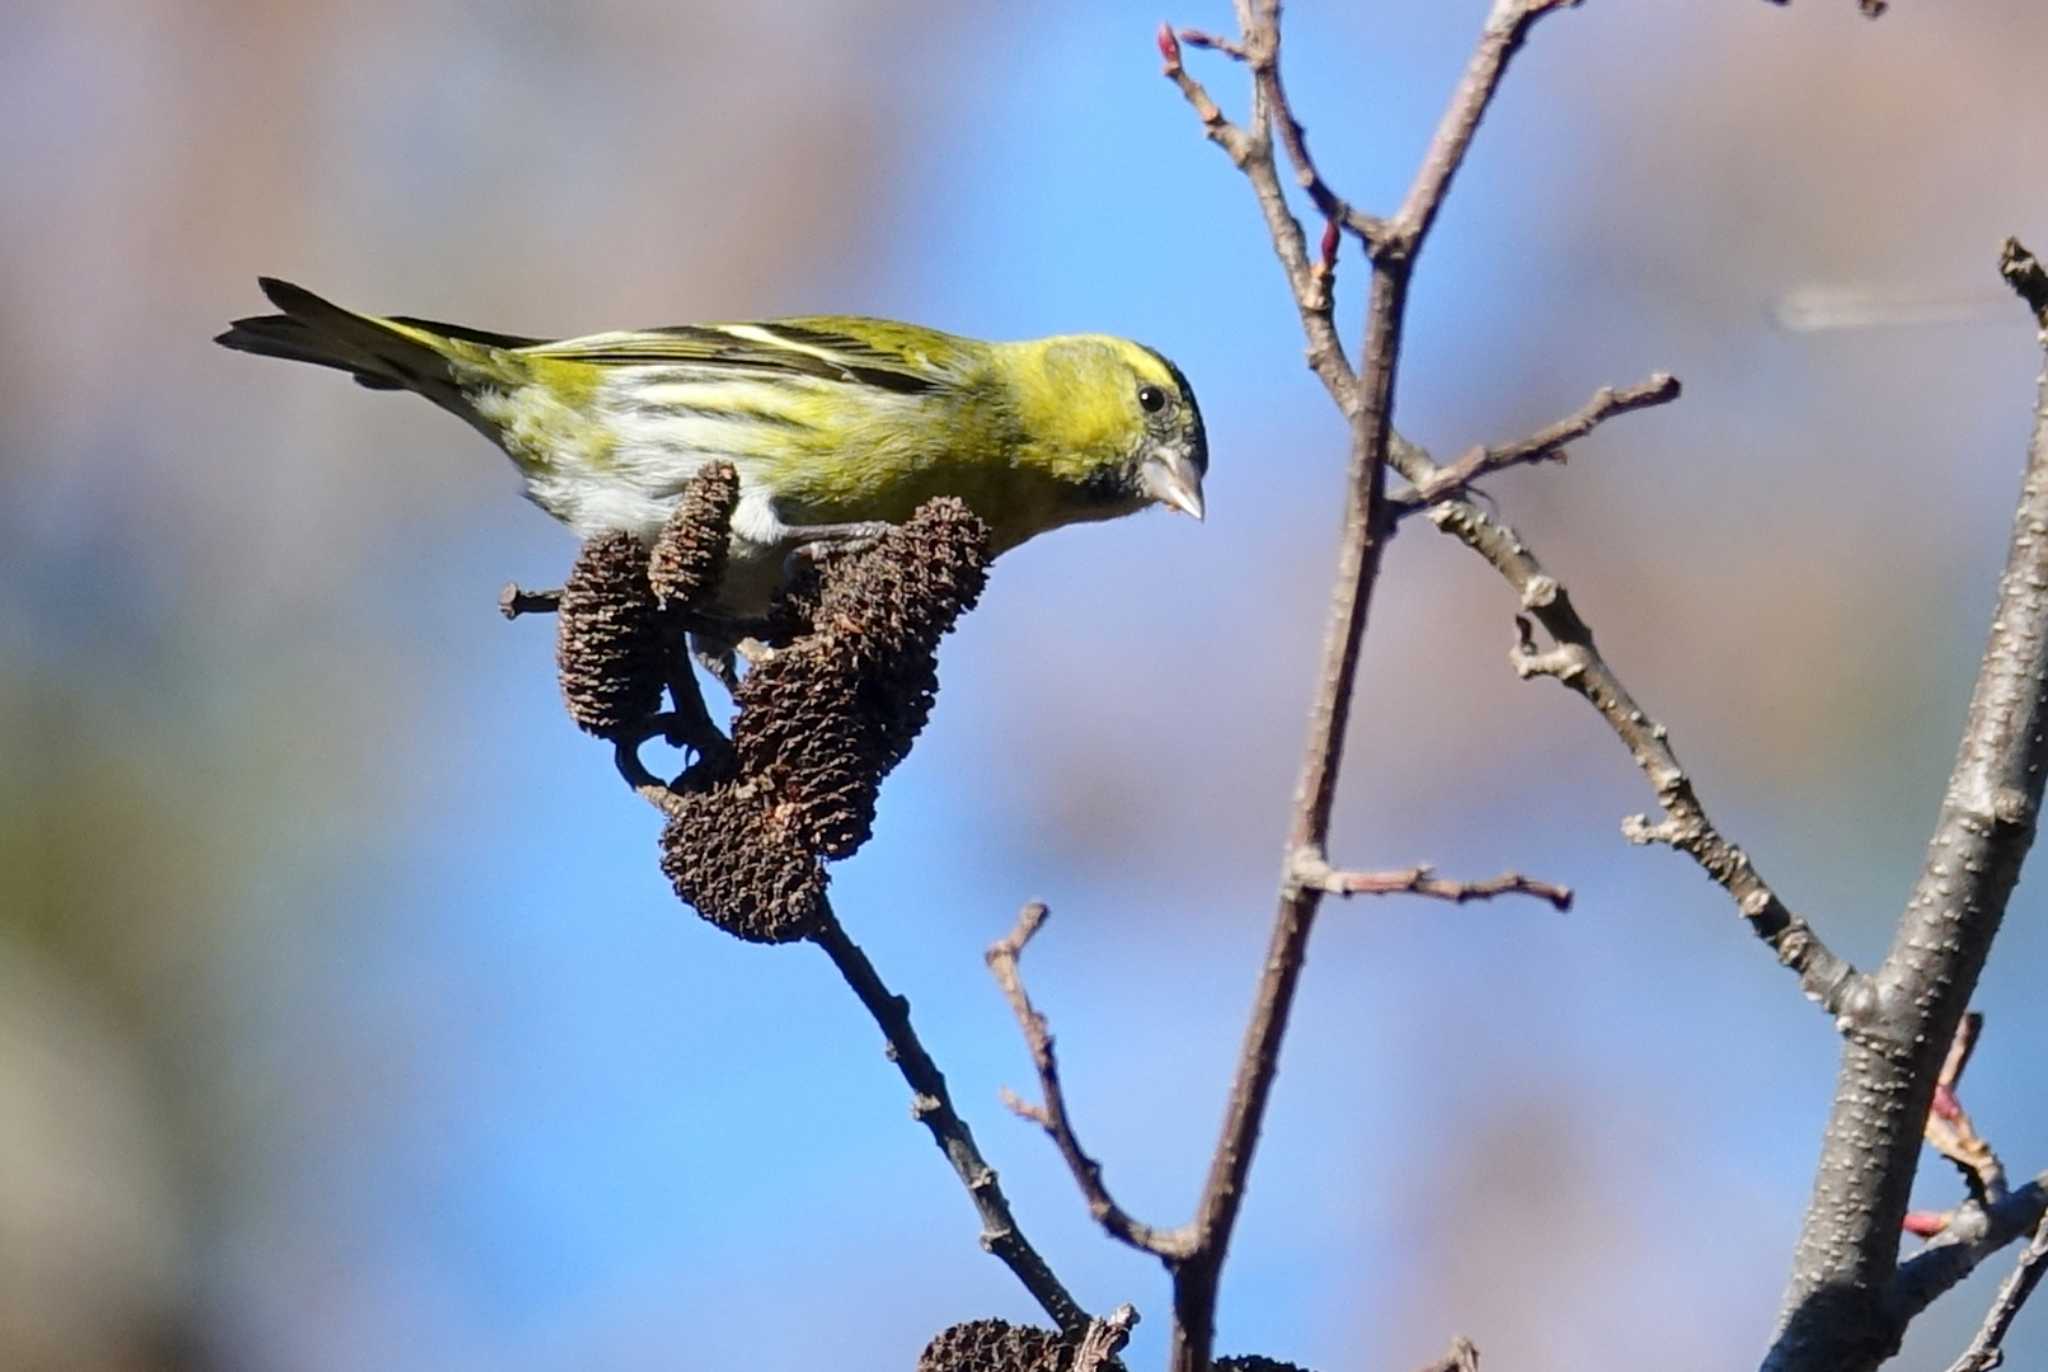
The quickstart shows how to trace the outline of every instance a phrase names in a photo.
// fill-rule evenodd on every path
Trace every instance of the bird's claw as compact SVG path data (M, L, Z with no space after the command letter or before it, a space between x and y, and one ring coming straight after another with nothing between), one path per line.
M857 521L848 523L794 526L787 531L793 545L785 558L783 569L785 578L791 577L813 564L831 555L863 552L871 548L895 526L885 521Z

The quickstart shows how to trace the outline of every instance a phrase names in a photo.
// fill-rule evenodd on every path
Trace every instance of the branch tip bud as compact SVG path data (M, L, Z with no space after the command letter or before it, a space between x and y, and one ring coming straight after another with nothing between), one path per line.
M1170 23L1162 21L1158 28L1156 38L1158 49L1169 72L1176 70L1181 66L1182 58L1180 43Z

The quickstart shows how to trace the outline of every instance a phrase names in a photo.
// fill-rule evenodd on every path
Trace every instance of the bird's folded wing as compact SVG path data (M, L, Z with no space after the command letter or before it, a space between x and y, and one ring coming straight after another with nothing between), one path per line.
M684 366L747 373L780 373L872 387L901 394L919 394L949 384L950 336L879 321L856 334L831 327L837 321L804 319L752 324L692 325L652 330L611 332L523 348L529 354L606 366Z

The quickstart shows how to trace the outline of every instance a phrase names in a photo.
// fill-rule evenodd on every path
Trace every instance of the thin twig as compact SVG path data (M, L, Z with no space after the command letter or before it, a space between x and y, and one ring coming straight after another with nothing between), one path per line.
M2004 1362L2003 1342L2020 1310L2048 1270L2048 1218L2035 1227L2031 1241L2023 1252L2014 1270L2002 1284L1982 1324L1963 1354L1951 1366L1948 1372L1990 1372Z
M1598 650L1591 629L1576 610L1566 588L1547 572L1514 532L1467 500L1450 500L1429 509L1428 519L1486 559L1516 592L1527 618L1517 617L1518 641L1510 653L1511 664L1521 677L1550 676L1586 698L1626 746L1653 787L1663 815L1659 822L1638 814L1623 821L1623 834L1636 844L1665 843L1694 860L1708 876L1727 891L1753 931L1799 979L1803 992L1838 1017L1854 997L1867 993L1867 982L1852 965L1837 956L1802 918L1792 913L1739 847L1727 839L1709 817L1669 740L1668 730L1644 711ZM1556 646L1539 651L1530 620L1541 624Z
M1385 478L1393 441L1392 406L1411 267L1509 61L1535 21L1565 0L1496 0L1473 57L1399 214L1367 245L1374 268L1368 294L1363 363L1355 380L1347 373L1329 316L1329 292L1322 289L1299 222L1287 207L1272 154L1271 127L1284 95L1275 79L1255 79L1250 133L1233 129L1184 69L1169 30L1161 35L1167 71L1202 119L1206 130L1250 179L1301 316L1311 365L1351 424L1350 460L1335 582L1288 840L1288 861L1266 958L1219 1137L1194 1220L1194 1251L1174 1268L1174 1325L1171 1360L1173 1372L1200 1372L1209 1366L1220 1277L1268 1100L1316 913L1325 893L1295 876L1301 862L1323 861L1363 637L1385 540ZM1277 63L1280 7L1270 0L1239 0L1236 7L1248 61Z
M1546 574L1524 542L1468 500L1443 497L1430 513L1440 530L1460 539L1496 567L1541 624L1566 646L1556 673L1595 703L1656 785L1677 778L1664 829L1643 824L1628 831L1637 842L1667 839L1697 862L1733 896L1754 931L1800 978L1806 992L1834 1013L1859 982L1854 968L1831 952L1802 918L1794 916L1742 855L1710 822L1666 742L1663 727L1650 722L1593 647L1591 632L1577 615L1562 587ZM1168 70L1203 119L1205 128L1248 174L1300 311L1311 364L1343 411L1353 413L1358 393L1314 284L1299 225L1288 211L1276 177L1261 177L1258 150L1217 129L1227 123L1202 88L1181 70L1177 45L1168 55ZM1442 489L1443 471L1422 447L1393 432L1388 443L1388 462L1417 489ZM1445 128L1468 142L1477 122L1460 116L1455 125L1447 118ZM1277 85L1266 94L1276 117L1293 118ZM1383 221L1372 221L1369 245L1389 231ZM1453 112L1461 111L1471 94L1469 76ZM1445 163L1435 181L1440 195L1450 172ZM1495 33L1500 10L1515 7L1499 5L1487 31ZM1266 8L1264 22L1277 22L1277 10ZM1301 164L1313 169L1304 144ZM1271 168L1270 146L1266 147L1264 169ZM1162 30L1162 51L1172 31ZM1498 46L1502 62L1511 46ZM1277 33L1268 48L1277 56Z
M1408 513L1460 493L1477 479L1516 465L1552 460L1565 461L1565 445L1586 436L1606 420L1631 411L1669 403L1679 397L1682 384L1669 373L1656 373L1643 383L1618 390L1604 386L1577 412L1518 442L1500 447L1476 446L1459 459L1440 468L1426 483L1394 499Z
M1244 45L1234 40L1191 27L1184 27L1178 30L1179 40L1191 47L1218 52L1237 61L1246 61L1248 56Z
M1670 841L1730 892L1754 932L1799 976L1804 991L1834 1014L1861 983L1854 968L1831 952L1806 922L1792 913L1737 849L1711 823L1666 741L1663 727L1648 721L1619 679L1593 648L1591 632L1572 608L1568 596L1513 531L1489 518L1476 504L1454 497L1440 499L1430 512L1439 529L1461 540L1497 568L1536 618L1562 644L1554 673L1585 695L1608 720L1662 794L1667 781L1674 786L1662 827L1642 821L1627 831L1636 842ZM1271 149L1250 146L1228 124L1205 91L1182 71L1170 30L1162 30L1162 51L1168 52L1168 75L1176 80L1212 136L1250 178L1301 315L1311 364L1341 409L1350 415L1357 404L1357 388L1343 360L1323 297L1317 292L1300 227L1288 210L1276 176L1260 175L1271 170ZM1443 471L1423 448L1394 433L1389 436L1388 460L1417 490L1442 488ZM1265 95L1275 118L1292 119L1283 89L1275 85ZM1368 245L1385 235L1387 224L1372 220ZM1458 136L1468 141L1477 119L1457 124ZM1298 168L1315 169L1303 144ZM1264 22L1277 23L1276 9L1263 9ZM1448 178L1447 168L1436 181L1439 195ZM1277 62L1277 32L1269 47ZM1469 97L1468 87L1460 87L1460 104ZM1517 663L1535 667L1540 658Z
M2002 1201L1987 1207L1968 1202L1953 1213L1947 1226L1917 1254L1901 1263L1885 1297L1889 1318L1902 1329L1937 1299L1965 1279L1985 1261L2010 1244L2036 1230L2048 1216L2048 1171L2025 1185L2011 1190Z
M1889 9L1888 0L1858 0L1859 8L1865 17L1874 19L1883 15ZM1768 0L1766 2L1783 7L1789 4L1791 0Z
M1469 1339L1458 1335L1453 1340L1448 1353L1421 1368L1417 1372L1479 1372L1479 1353L1477 1348Z
M531 614L551 614L558 610L562 594L561 588L530 590L509 582L500 590L499 611L509 620Z
M1348 228L1370 247L1385 233L1385 223L1352 207L1326 183L1308 149L1305 130L1286 96L1279 60L1281 0L1260 0L1258 18L1239 54L1250 64L1265 107L1299 183L1328 225Z
M2038 325L2048 330L2048 272L2034 255L2015 239L2008 238L2002 247L1999 267L2000 273L2034 316Z
M1582 0L1496 0L1483 28L1478 46L1423 159L1422 167L1399 211L1387 225L1385 234L1371 245L1375 258L1397 257L1410 260L1418 252L1443 205L1452 179L1462 166L1476 132L1497 91L1508 63L1521 47L1536 22L1555 10L1576 6Z
M1132 1330L1140 1320L1138 1312L1128 1303L1119 1306L1108 1315L1090 1321L1076 1348L1068 1372L1096 1372L1115 1365L1115 1356L1127 1343Z
M1034 902L1024 906L1011 933L988 948L985 960L1017 1018L1039 1079L1043 1105L1031 1105L1005 1090L1004 1101L1015 1113L1040 1125L1057 1147L1082 1192L1092 1216L1113 1237L1133 1247L1170 1260L1187 1256L1191 1234L1184 1229L1164 1230L1136 1221L1114 1200L1106 1186L1099 1163L1086 1153L1075 1134L1061 1082L1052 1037L1045 1017L1036 1010L1023 983L1020 968L1022 951L1050 915L1045 904Z
M1959 1095L1961 1077L1983 1028L1983 1015L1973 1012L1965 1014L1959 1023L1949 1052L1937 1077L1924 1132L1926 1143L1955 1165L1964 1176L1970 1199L1980 1204L1996 1203L2007 1189L2004 1167L1990 1143L1979 1134Z
M862 950L853 942L828 906L819 932L812 936L875 1020L888 1046L888 1055L912 1090L913 1117L924 1124L968 1191L982 1222L981 1246L1005 1263L1065 1335L1078 1335L1090 1328L1090 1316L1079 1306L1018 1227L996 1173L981 1154L966 1122L956 1113L944 1076L925 1050L911 1022L908 1000L890 991Z
M1436 877L1428 865L1378 872L1337 870L1323 864L1304 861L1296 877L1328 894L1339 896L1413 894L1460 904L1507 895L1525 895L1544 900L1560 911L1569 911L1574 896L1570 888L1510 872L1486 880L1463 882Z
M1225 117L1204 86L1184 68L1180 44L1181 40L1170 25L1162 23L1155 37L1163 62L1163 74L1175 83L1202 123L1206 137L1220 146L1235 165L1243 167L1251 152L1249 136ZM1221 47L1223 41L1206 34L1199 34L1204 47Z
M1357 382L1334 322L1332 294L1326 275L1319 280L1316 263L1311 261L1305 232L1289 207L1274 157L1270 134L1272 93L1263 82L1254 81L1254 106L1249 132L1229 122L1201 84L1184 69L1179 41L1170 26L1162 25L1157 37L1167 77L1174 82L1201 121L1206 136L1219 145L1249 181L1296 305L1307 344L1307 362L1341 411L1349 415L1357 405ZM1277 65L1278 35L1276 14L1270 18L1274 26L1266 47ZM1334 253L1327 255L1334 271Z
M1919 1147L1942 1064L1980 975L2034 836L2048 767L2048 367L2044 367L1999 597L1958 751L1923 864L1884 961L1870 978L1874 992L1848 1008L1844 1051L1814 1187L1788 1281L1779 1332L1764 1366L1770 1372L1812 1368L1865 1372L1896 1351L1904 1330L1896 1284L1899 1242ZM2009 241L1999 268L2039 320L2048 310L2048 278L2026 250Z

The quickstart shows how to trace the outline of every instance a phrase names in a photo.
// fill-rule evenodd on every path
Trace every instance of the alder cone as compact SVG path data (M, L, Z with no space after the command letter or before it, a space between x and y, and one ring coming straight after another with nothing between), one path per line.
M584 543L565 583L557 613L557 664L561 691L567 710L579 726L594 735L610 738L659 710L664 679L655 598L647 577L645 548L630 535L622 532L603 535Z
M760 943L786 943L804 938L821 928L827 878L820 860L774 807L748 782L727 779L700 790L680 792L661 838L661 865L679 897L713 925L743 940Z
M789 942L817 932L825 919L826 860L850 856L871 836L881 782L904 758L928 719L937 692L936 645L978 598L986 582L989 540L987 527L956 499L932 500L866 550L828 555L795 578L771 611L770 638L784 645L749 670L736 689L731 754L702 763L678 783L662 842L662 865L679 897L720 929L754 942ZM728 466L699 474L650 558L648 576L672 605L714 579L738 486Z
M848 857L870 837L881 781L903 760L930 715L937 692L937 643L975 602L986 583L989 532L962 502L948 498L929 502L865 553L830 560L799 581L777 609L782 621L802 620L806 630L749 673L738 689L733 739L743 775L765 779L789 813L791 827L822 856Z
M1076 1349L1075 1344L1051 1330L1030 1326L1020 1326L996 1319L981 1319L953 1325L933 1338L918 1359L917 1372L1069 1372ZM1113 1358L1103 1366L1121 1372L1124 1364Z
M729 462L705 465L691 480L654 545L648 560L648 577L655 595L666 609L688 609L711 602L715 597L724 575L730 543L730 524L740 496L737 472Z

